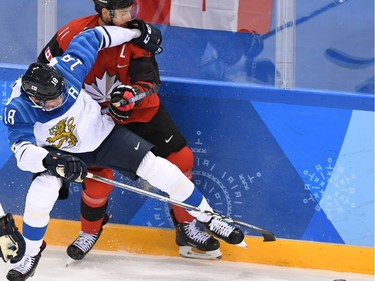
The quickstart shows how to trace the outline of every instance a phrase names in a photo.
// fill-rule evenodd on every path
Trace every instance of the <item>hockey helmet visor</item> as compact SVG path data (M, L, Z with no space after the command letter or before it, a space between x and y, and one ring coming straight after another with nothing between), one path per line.
M101 8L105 8L110 11L113 11L117 9L122 9L131 7L131 11L130 11L132 19L136 18L138 14L138 1L136 0L94 0L95 5L95 9L97 13L101 14Z

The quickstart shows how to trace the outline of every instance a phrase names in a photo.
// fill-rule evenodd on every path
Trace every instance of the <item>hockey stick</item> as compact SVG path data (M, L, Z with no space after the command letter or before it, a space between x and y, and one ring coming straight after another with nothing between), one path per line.
M298 18L295 22L295 26L299 25L323 13L344 3L350 0L334 0L326 5L315 10L308 15ZM292 24L291 22L287 22L286 25L284 25L277 27L266 34L261 36L263 40L268 38L274 35L278 32L283 30L293 25Z
M363 58L355 57L333 48L328 48L324 53L327 59L336 64L347 68L365 68L374 64L374 58Z
M117 108L119 106L123 106L127 104L134 103L141 100L146 97L149 96L155 92L158 91L159 87L156 83L153 83L152 87L146 91L142 92L131 98L126 100L122 100L116 104ZM109 108L105 108L101 110L102 115L103 114L105 114L109 112Z
M109 179L89 173L88 173L86 177L97 181L118 187L124 189L159 200L164 202L169 203L188 209L210 215L214 217L218 217L224 220L224 221L231 222L235 224L240 225L261 233L265 241L263 242L276 241L275 235L271 232L250 224L240 221L236 220L213 211L204 211L199 208L176 200L144 190L122 183Z
M129 99L124 100L124 99L119 102L113 104L117 107L119 106L123 106L127 104L134 103L138 101L139 101L147 96L151 95L152 94L156 91L158 90L158 86L155 84L153 84L153 85L151 88L144 92L142 92L133 97Z

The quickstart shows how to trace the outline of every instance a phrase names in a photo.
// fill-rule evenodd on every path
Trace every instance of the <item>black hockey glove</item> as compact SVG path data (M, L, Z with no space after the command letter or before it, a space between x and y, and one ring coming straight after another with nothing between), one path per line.
M135 29L139 29L141 32L141 36L137 38L132 40L131 42L138 45L143 48L149 52L153 54L159 54L164 50L161 46L162 40L162 34L160 30L152 25L144 22L144 21L138 19L134 19L128 23L128 28Z
M64 178L68 181L73 182L82 182L87 175L87 168L85 164L82 160L77 157L71 155L60 153L62 152L51 151L47 155L43 160L43 165L52 175Z
M129 118L132 113L134 106L139 105L140 101L131 102L133 98L140 94L140 90L136 88L129 85L119 85L112 90L110 103L109 110L110 115L115 119L122 122Z
M15 263L19 261L23 258L25 252L25 248L26 248L24 239L22 235L18 230L13 219L12 215L8 213L8 214L0 218L0 255L4 262L11 260L11 263Z

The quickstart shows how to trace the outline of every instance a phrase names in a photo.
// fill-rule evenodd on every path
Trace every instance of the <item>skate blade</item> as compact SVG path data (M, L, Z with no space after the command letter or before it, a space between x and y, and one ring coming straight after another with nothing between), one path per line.
M74 265L80 262L82 260L75 260L69 257L68 258L65 266L66 268L72 265Z
M187 258L198 259L210 260L221 259L222 255L221 251L219 249L211 251L201 251L190 246L180 246L179 248L179 252L180 256Z
M247 249L248 247L245 241L244 240L240 243L235 245L236 246Z

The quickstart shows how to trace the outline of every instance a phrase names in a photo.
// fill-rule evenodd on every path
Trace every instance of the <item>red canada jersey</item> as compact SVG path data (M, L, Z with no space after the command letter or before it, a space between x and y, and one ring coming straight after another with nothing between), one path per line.
M110 98L111 91L117 86L121 84L130 85L137 88L142 92L146 91L151 88L154 84L160 85L160 80L158 68L154 55L134 44L130 43L126 43L118 46L101 50L98 54L97 59L91 70L85 79L83 86L88 93L104 108L108 107ZM51 61L52 57L59 56L66 50L70 42L74 36L86 29L98 26L99 15L93 15L87 17L79 18L72 21L60 29L41 52L38 58L39 61L44 62ZM160 101L156 92L144 98L133 110L132 115L123 123L140 122L149 122L157 111L159 107Z

